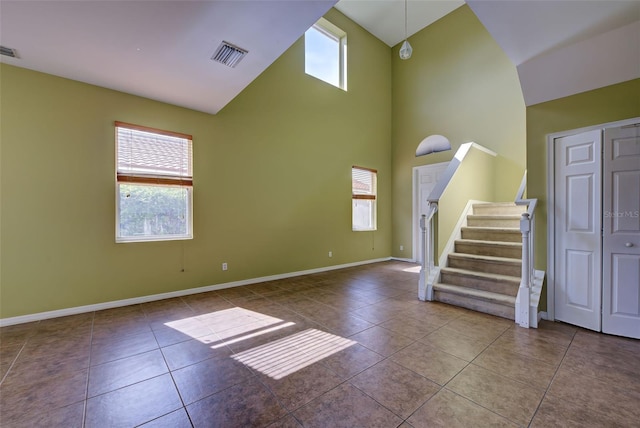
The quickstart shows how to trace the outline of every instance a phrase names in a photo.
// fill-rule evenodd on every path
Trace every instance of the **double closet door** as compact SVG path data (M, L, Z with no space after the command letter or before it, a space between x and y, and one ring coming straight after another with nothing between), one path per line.
M597 331L640 339L640 126L632 125L591 131L554 139L554 216L555 220L554 239L554 297L555 319Z

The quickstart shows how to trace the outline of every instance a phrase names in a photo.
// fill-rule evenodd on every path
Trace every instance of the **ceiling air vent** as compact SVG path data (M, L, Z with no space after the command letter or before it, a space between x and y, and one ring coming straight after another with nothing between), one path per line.
M8 47L2 46L0 46L0 54L6 56L7 56L15 58L19 58L18 57L16 50Z
M248 52L247 50L240 48L225 41L223 41L214 54L211 59L214 61L218 62L230 67L234 68Z

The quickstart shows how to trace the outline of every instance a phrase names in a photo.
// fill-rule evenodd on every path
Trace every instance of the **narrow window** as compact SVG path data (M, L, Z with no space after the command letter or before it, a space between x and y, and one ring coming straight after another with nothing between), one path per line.
M165 240L188 239L193 238L192 221L192 137L189 135L119 122L115 122L117 163L116 184L116 242L154 241Z
M305 72L310 75L322 80L344 90L347 90L346 77L346 60L347 50L346 33L323 18L321 18L316 24L306 31L305 36Z
M352 168L352 229L355 231L365 231L376 230L376 207L377 185L377 170L354 166Z

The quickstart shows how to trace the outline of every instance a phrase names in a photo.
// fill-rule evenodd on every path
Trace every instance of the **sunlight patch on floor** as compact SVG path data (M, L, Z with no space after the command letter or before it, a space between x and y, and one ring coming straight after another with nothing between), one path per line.
M286 322L281 319L239 307L235 307L168 322L165 325L210 346L214 349L272 332L295 325L295 322Z
M421 266L414 266L416 267L412 267L403 269L403 272L418 273L420 272L421 268Z
M308 329L303 331L261 346L236 354L233 358L254 369L276 380L281 379L286 376L353 345L357 342L315 329Z

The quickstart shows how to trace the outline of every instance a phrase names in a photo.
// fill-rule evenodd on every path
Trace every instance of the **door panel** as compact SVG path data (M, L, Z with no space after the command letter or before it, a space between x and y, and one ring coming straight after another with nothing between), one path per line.
M555 140L555 211L556 225L555 248L557 273L555 280L555 318L572 324L599 331L601 326L601 215L602 203L600 186L601 178L601 152L602 142L601 131L598 130L561 138Z
M640 339L640 127L631 127L605 129L605 144L603 177L604 205L603 234L603 295L602 332Z
M428 165L416 168L417 176L417 189L414 189L414 198L419 199L413 203L419 210L415 213L414 222L413 253L416 261L421 261L422 257L422 249L420 244L421 240L421 230L418 225L421 214L427 214L428 208L428 199L437 182L445 171L449 164L448 162Z

